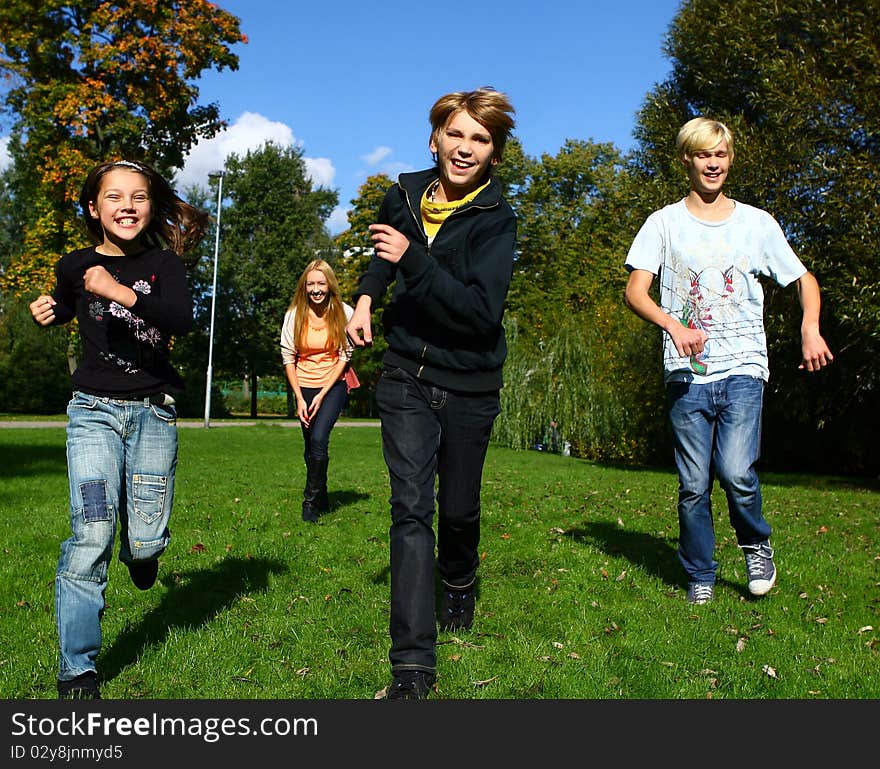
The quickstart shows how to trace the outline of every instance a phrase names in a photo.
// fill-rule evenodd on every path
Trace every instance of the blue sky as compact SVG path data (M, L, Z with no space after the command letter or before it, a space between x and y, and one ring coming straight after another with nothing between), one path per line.
M313 182L338 190L340 206L328 224L334 233L346 228L345 213L367 175L383 172L389 174L430 166L428 108L443 93L491 85L506 92L517 110L515 131L527 155L556 154L567 138L613 143L624 152L632 146L635 114L654 85L667 78L671 65L662 52L663 40L681 3L677 0L553 0L462 3L342 0L329 3L268 0L215 0L220 7L239 17L249 43L236 46L239 70L205 73L198 82L201 103L217 102L229 128L218 137L195 147L175 180L178 189L207 182L207 173L221 167L227 152L242 154L268 140L301 147Z

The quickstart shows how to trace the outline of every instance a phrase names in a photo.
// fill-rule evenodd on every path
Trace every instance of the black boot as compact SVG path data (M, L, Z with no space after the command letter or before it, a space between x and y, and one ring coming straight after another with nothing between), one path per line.
M313 468L313 461L311 457L305 456L307 470L306 481L303 493L302 512L302 520L308 522L317 522L319 515L317 500L320 490L316 483L315 474Z
M316 508L319 513L325 513L329 511L329 499L327 487L327 477L329 458L325 457L321 459L312 459L313 470L315 474L315 482L318 488L318 492L315 504Z
M322 490L326 485L326 478L328 458L316 458L312 456L306 456L307 473L306 482L303 494L302 519L308 522L317 522L320 513L327 510L322 510L320 497Z

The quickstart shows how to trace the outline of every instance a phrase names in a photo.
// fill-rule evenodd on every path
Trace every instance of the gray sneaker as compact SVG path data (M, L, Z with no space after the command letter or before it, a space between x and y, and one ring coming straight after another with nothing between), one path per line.
M688 604L702 605L708 603L713 600L714 594L714 585L710 583L701 583L693 582L688 584L687 597Z
M773 559L773 551L768 541L752 545L741 545L745 558L748 580L748 588L751 594L758 596L762 596L769 592L775 584L777 572Z

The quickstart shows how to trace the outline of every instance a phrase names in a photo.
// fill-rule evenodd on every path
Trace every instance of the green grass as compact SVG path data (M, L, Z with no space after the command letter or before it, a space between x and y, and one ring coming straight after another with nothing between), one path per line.
M689 607L676 554L676 478L672 471L623 469L555 455L491 447L485 467L479 598L472 632L439 635L437 699L637 699L678 698L859 699L880 697L880 515L878 485L851 479L763 474L765 510L773 526L780 578L767 598L753 600L745 589L744 563L728 522L722 493L716 492L717 557L721 565L714 603ZM330 497L334 509L316 525L302 523L299 514L304 471L300 430L267 422L248 427L182 430L171 545L162 558L157 587L139 592L117 559L111 567L99 668L107 698L218 699L365 699L388 683L388 484L377 427L337 427L331 438ZM64 427L0 429L0 548L0 695L6 698L53 698L56 667L53 580L60 542L69 535Z

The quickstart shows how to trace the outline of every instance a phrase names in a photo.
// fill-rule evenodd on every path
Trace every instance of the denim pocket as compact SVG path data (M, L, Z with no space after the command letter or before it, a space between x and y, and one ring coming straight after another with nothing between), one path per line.
M67 410L69 414L72 409L86 409L91 410L95 409L98 404L100 399L96 396L78 391L74 391L68 405Z
M132 478L134 511L137 516L146 523L150 524L162 515L167 485L167 480L165 476L134 474Z
M177 414L175 405L171 404L167 405L162 405L150 404L150 407L154 415L159 419L168 424L176 424Z

